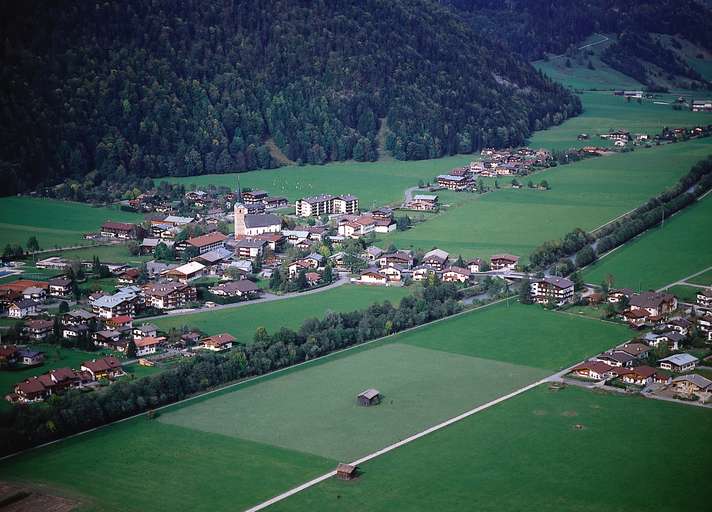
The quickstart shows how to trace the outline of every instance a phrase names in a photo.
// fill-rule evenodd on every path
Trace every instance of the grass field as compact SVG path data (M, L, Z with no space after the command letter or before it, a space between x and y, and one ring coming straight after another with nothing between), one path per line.
M264 327L272 333L282 327L297 328L308 318L325 316L326 311L343 312L366 308L373 303L389 300L396 305L402 297L411 293L411 289L403 287L374 287L351 285L347 284L333 289L318 293L275 301L242 306L235 308L222 309L187 315L173 315L159 318L151 321L160 329L166 331L172 327L179 328L185 325L197 328L211 335L226 332L233 334L240 342L247 343L252 342L255 331L258 327Z
M35 481L86 497L86 510L192 510L240 509L252 505L333 468L338 461L366 453L551 373L553 368L576 361L628 337L626 328L550 312L534 307L501 304L466 314L302 366L167 409L154 422L142 418L114 426L28 454L0 465L0 478ZM369 386L379 387L385 398L378 407L362 408L354 405L355 394ZM109 486L96 476L96 465L88 462L99 451L104 459L100 470L123 484Z
M576 227L591 230L643 203L669 186L688 171L692 165L712 152L712 139L700 139L682 144L674 144L585 160L576 163L549 169L532 177L535 182L545 178L552 187L548 192L531 189L502 189L480 196L473 194L461 194L463 201L433 218L406 231L394 232L383 237L384 243L393 243L400 248L419 248L428 250L436 246L452 253L467 256L488 257L494 253L507 252L526 258L533 248L546 240L557 239Z
M404 189L417 185L419 180L430 181L437 175L468 163L473 159L473 155L459 155L434 160L412 161L389 160L369 163L344 162L334 163L322 166L310 165L299 167L284 167L279 169L255 171L239 175L241 186L267 190L273 196L281 195L288 197L292 201L302 197L324 193L341 194L351 193L358 196L362 208L367 209L386 204L400 204L403 200ZM156 178L156 182L167 181L186 185L193 184L199 187L204 187L209 184L234 188L237 184L237 174L221 174L182 178Z
M696 287L683 285L677 285L670 287L667 291L675 295L679 300L690 303L695 303L697 294L700 289Z
M687 280L688 282L705 286L709 286L712 285L712 269L699 275L693 278Z
M712 195L706 198L680 212L665 222L664 227L653 228L634 240L595 263L583 272L582 276L587 283L602 283L608 274L613 275L616 287L629 287L635 289L656 289L676 281L712 265Z
M269 508L274 511L351 510L387 511L397 510L446 512L464 510L511 512L526 510L549 512L568 510L587 512L606 510L618 512L671 512L698 508L712 499L712 486L699 486L699 475L705 473L711 453L708 442L712 419L709 410L633 397L605 395L571 387L553 392L541 386L491 409L364 464L359 479L349 482L330 479ZM685 443L670 443L664 432L685 432Z
M138 256L130 254L127 244L122 243L118 244L95 246L65 251L53 252L41 255L44 257L57 256L70 260L85 261L91 261L94 256L98 256L102 263L114 263L118 264L125 263L137 265L145 261L149 261L154 258L149 255Z
M29 237L36 236L42 249L88 244L81 235L88 232L97 231L101 224L108 220L127 222L140 222L144 218L139 214L122 211L115 207L95 207L85 204L57 200L23 197L2 197L0 201L0 247L10 244L20 244L24 247Z

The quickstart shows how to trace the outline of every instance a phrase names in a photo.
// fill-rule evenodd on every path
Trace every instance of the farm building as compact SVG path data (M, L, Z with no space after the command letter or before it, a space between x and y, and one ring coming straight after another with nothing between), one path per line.
M368 406L377 405L380 401L381 397L379 391L375 389L371 388L360 393L357 397L357 403L362 406Z
M356 478L358 469L357 467L352 465L343 463L339 463L336 470L336 477L342 480L351 480Z

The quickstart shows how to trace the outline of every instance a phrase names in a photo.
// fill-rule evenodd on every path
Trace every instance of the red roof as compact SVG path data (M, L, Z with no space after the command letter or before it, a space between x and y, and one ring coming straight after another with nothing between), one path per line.
M217 243L222 242L227 239L227 236L218 231L216 231L211 233L193 238L188 239L187 243L193 246L198 248L210 245Z
M45 392L45 387L42 383L38 378L32 378L20 383L16 385L17 390L22 393L28 395Z
M597 361L588 361L575 367L572 371L588 370L599 374L603 374L609 372L613 369L611 366L603 362Z
M116 316L106 320L106 323L112 325L121 325L130 323L134 320L133 319L130 315L122 315L120 316Z
M118 359L113 356L108 356L103 358L82 363L82 366L87 368L93 372L104 372L108 371L112 369L121 368L121 364Z
M222 333L212 336L208 337L202 340L203 345L207 346L211 346L218 347L233 342L237 339L231 335L227 333Z

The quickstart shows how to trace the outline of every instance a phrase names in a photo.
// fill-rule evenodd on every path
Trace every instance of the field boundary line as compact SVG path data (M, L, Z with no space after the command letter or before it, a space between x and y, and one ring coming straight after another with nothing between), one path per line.
M258 380L273 376L305 365L344 353L351 350L380 342L400 334L413 331L427 326L486 308L503 302L512 297L506 297L490 303L472 308L438 319L385 336L347 347L306 361L241 380L185 398L179 401L164 405L150 410L154 412L160 411L201 398ZM0 457L0 462L71 439L117 424L138 418L147 415L149 411L145 411L123 418L64 437Z

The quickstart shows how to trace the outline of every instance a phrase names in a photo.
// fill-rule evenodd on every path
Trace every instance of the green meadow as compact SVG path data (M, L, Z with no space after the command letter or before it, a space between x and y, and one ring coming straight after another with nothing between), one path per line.
M140 214L122 211L117 207L94 207L86 204L41 198L19 197L2 197L0 201L0 247L10 244L21 244L24 248L30 235L37 237L41 249L79 245L89 245L89 242L83 239L83 233L96 232L102 223L108 220L124 222L139 222L144 219Z
M692 165L712 153L712 139L708 138L593 158L543 171L530 178L536 182L546 178L552 189L548 191L524 188L518 189L501 189L482 195L461 193L462 200L443 212L407 231L393 232L382 237L383 245L393 243L400 248L429 249L436 247L467 257L487 257L495 253L508 252L526 258L534 248L546 240L557 239L576 227L591 230L633 209L659 193L689 171Z
M0 478L37 482L81 498L84 510L123 511L189 509L193 510L244 509L334 468L338 462L363 455L539 379L558 369L624 340L629 332L621 326L546 311L541 308L502 303L458 316L256 380L160 411L157 420L140 418L101 429L0 463ZM355 405L355 395L367 387L377 387L383 395L382 404L366 409ZM100 452L103 458L102 471L123 484L109 486L96 476L96 465L90 462Z
M487 512L558 511L672 512L699 509L712 500L712 487L699 484L701 475L705 474L711 452L708 443L712 420L709 410L677 404L615 394L603 394L572 387L552 392L543 385L364 464L359 479L348 482L330 479L276 504L270 510L281 511L336 510L341 511L370 510L448 511L475 510ZM684 432L685 442L670 442L665 432Z
M221 309L186 315L169 315L151 320L159 329L166 331L172 328L180 328L186 325L200 329L210 335L227 332L237 337L239 342L250 343L257 328L264 327L272 333L283 327L298 329L306 318L323 317L327 311L346 312L365 308L374 303L388 300L397 305L401 298L411 293L411 289L403 287L375 287L352 285L347 284L326 291L274 301L255 304L248 304L234 308Z
M709 286L712 285L712 270L699 274L695 277L688 279L687 282L688 282L705 286Z
M712 266L712 196L709 195L702 200L692 205L665 221L664 227L659 226L650 230L599 260L584 271L582 276L587 283L602 283L608 275L612 275L616 286L637 289L657 289ZM708 279L709 273L701 275L702 279Z

